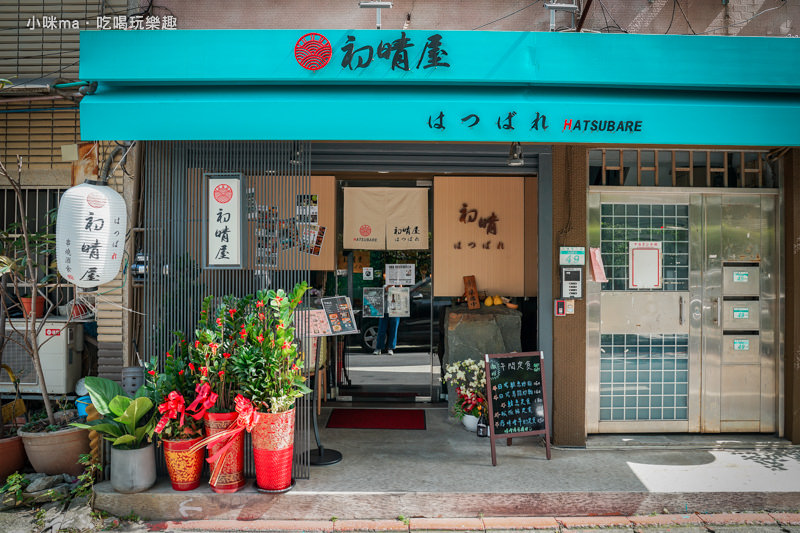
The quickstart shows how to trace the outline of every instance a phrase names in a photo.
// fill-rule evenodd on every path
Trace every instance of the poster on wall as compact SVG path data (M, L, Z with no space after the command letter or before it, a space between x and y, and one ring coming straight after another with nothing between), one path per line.
M362 312L362 316L366 318L383 317L385 313L384 306L384 289L381 287L363 287Z
M296 196L296 218L299 223L318 224L319 221L318 216L318 196L315 194L301 194Z
M206 232L207 244L206 264L210 267L216 267L241 268L243 263L242 230L242 201L241 194L242 174L238 173L232 174L206 174L207 185Z
M388 317L410 317L410 292L408 287L389 287L387 291L386 304Z
M629 288L636 289L660 289L662 286L662 243L650 241L629 241Z
M415 264L385 264L386 282L387 285L394 285L409 286L414 284L415 276Z
M313 224L302 224L300 227L300 237L301 241L300 248L301 252L317 256L320 254L326 231L326 227Z

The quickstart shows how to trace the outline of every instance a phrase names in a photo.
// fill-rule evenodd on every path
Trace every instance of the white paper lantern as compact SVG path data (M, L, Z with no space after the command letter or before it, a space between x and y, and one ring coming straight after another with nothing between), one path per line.
M107 186L84 183L69 189L64 193L59 204L56 231L56 250L58 270L62 277L81 288L92 288L110 281L115 278L120 268L124 247L127 218L127 213L124 199L114 190Z

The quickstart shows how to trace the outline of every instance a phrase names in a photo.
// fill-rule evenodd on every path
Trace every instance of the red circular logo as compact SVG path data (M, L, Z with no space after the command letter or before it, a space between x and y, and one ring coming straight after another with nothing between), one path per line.
M87 194L86 200L90 207L95 208L99 208L104 207L107 201L104 195L100 193L92 191Z
M299 39L295 46L295 56L297 61L303 68L314 71L322 68L328 63L332 56L332 48L330 42L323 35L316 33L308 33Z
M365 237L369 236L371 233L371 226L367 225L362 225L359 230L361 235Z
M219 203L224 204L230 201L233 195L232 188L226 184L221 184L214 188L213 195L214 199Z

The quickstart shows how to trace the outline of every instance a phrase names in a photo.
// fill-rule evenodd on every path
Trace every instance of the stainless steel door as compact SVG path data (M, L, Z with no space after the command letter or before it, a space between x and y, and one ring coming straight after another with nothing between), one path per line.
M592 191L589 196L589 244L601 248L608 283L587 282L588 326L587 351L587 432L772 432L781 429L776 426L780 405L779 240L777 233L777 192L711 194L676 189L647 197L631 193ZM626 244L632 240L662 242L664 286L654 290L629 290Z
M690 269L690 264L696 264L690 236L693 231L689 223L697 218L698 208L691 208L689 194L647 195L615 192L589 195L589 246L600 247L608 279L606 283L587 282L587 292L589 324L587 372L588 396L587 423L589 432L690 431L699 424L699 388L690 386L699 382L699 356L691 348L691 302L695 299L699 280ZM630 288L629 245L632 241L660 243L662 251L661 286L651 289Z

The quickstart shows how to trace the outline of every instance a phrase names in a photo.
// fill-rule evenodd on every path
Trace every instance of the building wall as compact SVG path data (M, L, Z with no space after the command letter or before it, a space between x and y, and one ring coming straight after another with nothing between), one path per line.
M784 161L785 186L784 190L785 236L786 307L785 322L784 371L785 401L785 436L791 440L793 444L800 444L800 181L800 149L792 149Z
M585 445L586 335L586 299L575 300L575 314L553 318L553 420L553 444L569 446L581 446ZM552 288L554 296L560 294L558 250L561 246L588 247L586 227L587 219L587 149L581 146L558 145L553 147L553 269Z
M800 3L780 0L731 0L727 2L700 0L605 0L591 3L583 27L586 31L609 32L730 35L800 35ZM167 0L157 3L168 8L178 20L178 28L252 28L275 29L307 28L362 29L375 28L376 9L360 9L356 0L345 2L338 0L303 0L294 2L247 0L220 2L216 0ZM395 0L393 9L381 9L382 29L516 31L550 31L550 12L539 2L524 0L473 0L467 3L460 0L436 1ZM556 15L556 30L571 27L571 17L563 12ZM586 0L579 3L586 6Z

